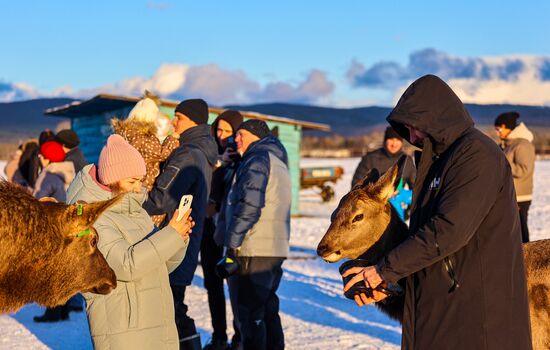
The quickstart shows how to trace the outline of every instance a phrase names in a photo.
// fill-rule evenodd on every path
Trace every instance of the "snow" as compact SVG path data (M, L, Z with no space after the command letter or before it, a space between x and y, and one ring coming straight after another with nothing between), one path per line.
M287 348L305 350L310 349L327 350L340 349L399 349L401 333L399 324L389 319L372 306L360 308L343 297L341 280L338 270L339 264L328 264L315 257L315 249L329 224L330 215L338 203L338 199L348 191L353 173L359 159L302 159L302 166L329 165L341 165L345 171L344 178L335 185L336 198L330 203L322 203L315 189L301 191L301 217L292 219L291 258L284 263L284 273L279 292L281 303L281 315ZM71 313L69 321L50 324L35 324L31 318L44 312L38 305L28 305L15 314L0 316L0 349L92 349L85 313ZM550 161L537 161L535 176L535 196L529 213L532 239L550 238ZM190 315L194 318L204 345L212 331L210 323L206 292L203 286L202 270L198 267L193 285L189 288L188 301ZM0 161L0 177L5 165ZM232 315L228 315L228 323L231 324ZM227 309L230 314L230 305L227 301Z

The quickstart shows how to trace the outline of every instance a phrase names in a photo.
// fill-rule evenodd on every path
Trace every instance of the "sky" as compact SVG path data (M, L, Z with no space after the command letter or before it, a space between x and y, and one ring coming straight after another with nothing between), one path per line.
M550 27L548 23L549 1L389 1L308 1L207 1L8 1L0 0L0 91L0 103L42 97L67 96L85 98L101 92L138 96L148 89L170 99L201 97L215 105L285 102L341 107L375 105L392 106L410 83L424 74L435 74L443 78L465 102L484 103L512 103L550 106Z

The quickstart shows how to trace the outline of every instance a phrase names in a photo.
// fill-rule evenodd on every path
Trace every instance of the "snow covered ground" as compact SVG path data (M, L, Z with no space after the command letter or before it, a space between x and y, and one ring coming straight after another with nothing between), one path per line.
M345 168L344 178L336 186L336 199L329 203L322 203L315 190L302 191L300 199L302 217L292 219L291 253L294 258L285 262L283 279L279 291L281 302L281 315L288 349L342 350L347 349L399 349L401 327L371 306L359 308L352 302L344 298L341 292L342 285L338 269L339 264L332 265L315 258L316 246L328 226L330 214L338 204L337 200L349 190L352 174L358 162L358 158L348 159L303 159L302 166L325 165L339 165ZM52 324L35 324L31 317L42 313L43 309L35 305L28 305L15 314L0 316L0 349L91 349L86 317L83 313L71 313L69 321ZM535 196L530 212L531 235L533 239L550 238L550 165L550 161L540 161L536 163ZM203 344L208 340L211 328L206 293L203 287L202 271L199 267L189 294L190 315L194 318L202 336ZM0 177L4 166L0 161Z

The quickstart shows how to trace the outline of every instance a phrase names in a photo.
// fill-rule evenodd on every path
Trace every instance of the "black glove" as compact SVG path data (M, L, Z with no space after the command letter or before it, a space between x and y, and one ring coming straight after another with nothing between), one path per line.
M239 268L239 264L237 260L233 251L229 249L226 254L216 265L216 274L221 278L227 278L237 272Z

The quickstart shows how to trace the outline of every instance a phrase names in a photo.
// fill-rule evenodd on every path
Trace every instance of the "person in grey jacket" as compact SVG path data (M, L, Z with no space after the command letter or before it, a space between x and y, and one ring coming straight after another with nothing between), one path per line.
M519 113L515 112L508 112L499 115L495 120L495 128L501 141L501 146L511 166L520 218L522 237L523 243L529 242L528 217L528 211L532 201L534 169L535 163L535 148L533 144L533 135L523 122L518 124Z
M119 202L103 213L93 226L98 235L98 247L117 277L117 286L110 294L104 295L85 293L90 331L95 349L156 349L179 349L178 335L174 319L174 309L169 282L169 273L179 265L185 256L193 223L189 216L190 210L185 214L182 220L177 221L178 210L168 225L161 230L157 230L142 205L147 196L146 189L141 186L146 172L145 162L139 152L119 135L111 135L101 153L97 167L93 165L85 166L68 188L68 203L72 204L81 201L89 203L106 200L118 195L122 196Z
M238 151L243 156L219 219L215 239L227 248L230 255L238 261L240 267L236 274L229 277L229 289L241 334L243 349L284 349L284 338L279 313L279 300L276 294L282 275L282 263L288 255L289 247L291 195L291 182L288 167L288 157L285 149L278 139L271 135L267 123L257 120L248 120L240 125L236 139Z

